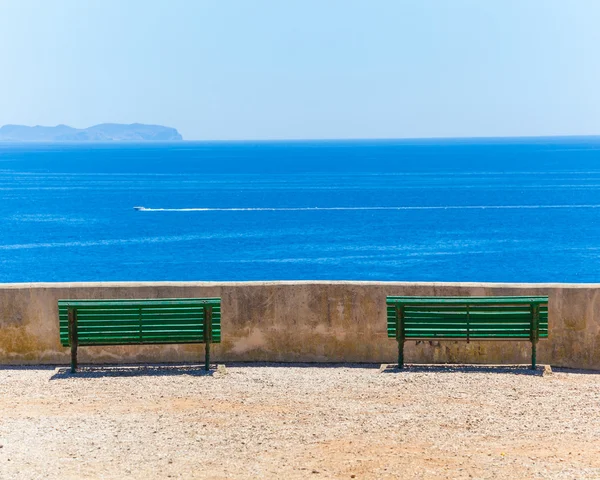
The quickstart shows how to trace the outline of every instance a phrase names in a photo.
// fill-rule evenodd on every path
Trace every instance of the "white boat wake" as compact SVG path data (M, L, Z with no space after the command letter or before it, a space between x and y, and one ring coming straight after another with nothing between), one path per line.
M498 209L558 209L581 208L591 209L600 208L600 204L579 204L571 205L566 204L562 205L464 205L442 206L375 206L353 207L252 207L244 208L240 207L224 208L158 208L134 207L136 211L149 212L231 212L254 211L365 211L388 210L396 211L409 210L475 210Z

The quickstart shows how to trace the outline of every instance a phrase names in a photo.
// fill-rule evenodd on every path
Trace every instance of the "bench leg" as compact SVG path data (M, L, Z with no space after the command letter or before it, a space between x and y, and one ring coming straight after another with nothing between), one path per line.
M400 339L398 341L398 369L403 369L404 367L404 340Z
M207 371L207 373L210 369L210 342L206 342L208 343L205 343L205 371Z
M71 346L71 373L76 373L78 365L77 364L77 343L72 341Z
M71 373L76 373L77 369L77 354L78 340L77 317L77 311L73 308L69 308L68 311L69 336L69 340L71 348Z
M536 356L537 352L537 343L536 341L532 341L532 350L531 365L531 369L534 370L536 369L536 360L537 360Z

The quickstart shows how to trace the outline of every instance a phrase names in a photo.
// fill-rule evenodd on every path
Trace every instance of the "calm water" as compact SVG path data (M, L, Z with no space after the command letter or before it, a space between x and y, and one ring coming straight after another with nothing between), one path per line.
M0 145L0 282L112 280L228 280L339 279L439 281L600 282L600 138L594 138L520 140L233 143L186 143L166 145ZM145 206L147 211L134 211L133 206Z

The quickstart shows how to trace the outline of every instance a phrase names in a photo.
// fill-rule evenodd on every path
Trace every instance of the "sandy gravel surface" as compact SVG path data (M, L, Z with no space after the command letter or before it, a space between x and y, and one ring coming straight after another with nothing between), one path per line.
M544 376L516 368L411 368L401 373L365 366L252 365L229 365L226 372L205 376L198 367L173 367L93 368L73 378L62 368L0 368L0 476L1 480L45 478L159 479L168 478L358 478L600 478L600 373L563 371Z

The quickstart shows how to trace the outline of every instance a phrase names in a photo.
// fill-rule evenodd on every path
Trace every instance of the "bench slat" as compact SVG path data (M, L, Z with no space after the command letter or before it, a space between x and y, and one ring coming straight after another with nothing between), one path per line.
M463 311L466 305L453 305L446 307L442 305L423 305L419 306L411 305L405 305L400 302L387 302L387 309L388 313L395 312L396 304L403 306L406 313L414 313L436 311L446 313L446 312L450 313L456 311ZM496 312L517 313L530 312L530 305L512 306L496 305L492 306L488 305L484 306L472 305L469 304L469 311L476 313L491 313ZM548 308L546 304L539 304L540 312L547 312Z
M400 303L406 305L420 305L443 304L450 305L454 304L459 305L474 304L528 304L547 303L548 299L546 296L526 296L492 297L425 297L387 296L387 303Z
M196 307L200 305L212 305L216 306L220 305L220 298L202 298L200 299L121 299L99 300L59 300L59 304L68 307L100 307L104 309L119 308L129 308L142 306L158 306L162 305L173 306L192 306Z
M459 315L454 314L445 316L440 314L435 315L404 316L404 323L434 323L439 322L454 323L501 323L529 323L532 314L516 316L499 316L480 316L463 314Z

